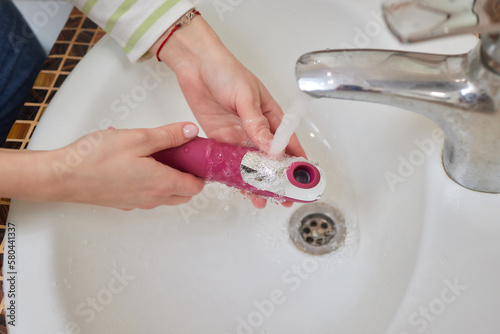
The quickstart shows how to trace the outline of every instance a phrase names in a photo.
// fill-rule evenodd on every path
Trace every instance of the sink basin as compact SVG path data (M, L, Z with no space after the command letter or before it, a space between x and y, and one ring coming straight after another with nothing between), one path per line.
M500 196L467 191L449 179L441 166L442 133L434 123L421 116L397 108L353 101L315 100L297 132L310 159L317 161L328 176L327 189L321 201L342 211L348 229L343 246L331 253L315 257L297 249L289 237L290 216L305 204L295 204L291 209L272 204L259 211L238 193L220 184L208 184L201 194L185 205L127 212L95 206L61 203L31 203L13 200L8 220L16 230L16 272L4 271L6 295L12 289L16 295L6 298L6 305L15 305L15 323L9 327L11 333L290 333L497 333L499 327L500 289L500 244L495 238L500 235ZM284 108L297 90L294 74L295 62L302 53L327 48L361 47L415 50L427 52L460 53L468 51L477 42L472 35L401 47L380 22L380 1L258 1L202 1L198 8L234 54L259 77ZM104 38L78 65L50 104L28 147L34 150L58 148L95 129L149 127L194 119L171 71L152 59L132 66L112 39Z

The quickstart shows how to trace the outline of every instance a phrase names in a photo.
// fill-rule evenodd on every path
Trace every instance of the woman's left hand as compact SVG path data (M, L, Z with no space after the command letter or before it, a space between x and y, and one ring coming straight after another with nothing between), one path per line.
M261 150L268 153L273 136L283 117L283 113L280 107L259 79L239 62L229 51L202 17L196 17L193 21L179 29L169 38L159 55L161 60L174 71L182 91L193 113L208 137L231 144L248 146L252 144ZM285 152L290 155L305 157L305 152L294 134L290 140ZM257 196L249 196L256 207L265 207L266 200ZM159 46L158 42L150 51L155 52ZM290 206L292 202L285 202L284 206Z

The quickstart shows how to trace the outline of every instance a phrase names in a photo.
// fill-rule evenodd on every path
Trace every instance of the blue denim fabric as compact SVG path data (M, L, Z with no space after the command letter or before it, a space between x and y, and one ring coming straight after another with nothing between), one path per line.
M2 146L26 99L38 74L42 67L46 56L41 46L36 37L13 3L9 0L0 0L0 147Z

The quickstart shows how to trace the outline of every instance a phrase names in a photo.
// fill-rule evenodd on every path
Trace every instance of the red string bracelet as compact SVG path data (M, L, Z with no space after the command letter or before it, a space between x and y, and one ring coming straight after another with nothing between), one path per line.
M156 55L158 62L162 62L159 56L160 52L164 46L165 44L174 32L183 25L190 23L193 18L197 15L201 15L202 14L198 11L194 9L192 9L192 10L184 15L178 23L176 23L168 35L165 39L161 44L157 51Z

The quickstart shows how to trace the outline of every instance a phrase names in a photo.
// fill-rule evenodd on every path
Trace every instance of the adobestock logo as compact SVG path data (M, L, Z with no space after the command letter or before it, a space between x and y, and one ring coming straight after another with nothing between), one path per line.
M344 41L339 45L340 49L348 49L365 48L369 47L373 40L379 36L383 32L381 31L387 30L386 25L383 19L382 14L382 10L378 11L371 11L370 15L373 19L366 22L362 27L358 26L354 26L353 29L354 35L351 44Z
M217 199L223 199L228 200L234 197L236 193L234 189L219 183L212 182L205 185L205 186L201 193L196 196L193 196L191 200L187 203L182 205L177 206L178 209L183 219L186 224L190 224L192 220L197 217L206 209L211 208L214 206Z
M212 4L220 20L223 21L225 17L226 13L231 12L238 6L242 4L243 0L214 0Z
M287 300L287 295L296 291L320 269L322 262L327 262L329 257L321 257L311 256L303 259L300 263L291 265L289 269L285 270L282 274L281 279L281 283L285 287L274 289L268 294L269 297L262 300L254 300L252 304L252 310L245 316L240 316L236 317L237 325L234 333L239 334L247 334L266 333L266 329L258 329L264 325L266 319L272 317L279 308L279 306L284 304ZM223 334L229 334L227 331Z
M408 324L414 329L410 332L404 331L398 334L409 334L412 332L423 333L429 328L430 324L436 321L447 309L453 303L467 290L467 286L460 283L456 277L452 282L448 280L444 280L443 282L445 286L441 291L438 297L433 299L428 303L409 315L408 320Z
M173 73L162 63L157 63L154 68L148 65L145 69L146 74L142 78L137 85L132 88L128 92L124 92L118 97L111 102L110 110L117 115L120 120L123 120L127 118L132 110L137 109L144 100L148 97L150 93L160 87L162 83L170 77Z
M162 63L158 63L154 68L148 65L145 69L145 74L139 82L139 83L126 92L122 92L119 97L115 98L111 103L109 108L113 117L103 117L98 122L98 127L89 131L85 128L82 132L83 137L77 141L75 146L69 146L65 148L66 153L61 161L56 161L52 162L51 166L57 177L59 182L63 182L64 175L70 173L83 162L84 159L92 154L95 148L100 145L103 140L103 134L100 130L105 130L112 126L117 119L123 121L128 118L134 109L138 109L141 103L168 78L171 76L172 72Z
M137 278L126 273L125 269L118 271L114 269L110 271L112 276L108 281L106 285L93 296L87 297L85 301L77 305L73 314L83 319L88 325L95 320L98 313L104 311L106 307L112 303L116 296L124 291L127 286ZM75 321L67 321L64 326L64 330L56 332L56 334L81 334L85 332L82 327Z
M52 169L56 175L59 182L63 182L64 175L71 172L83 162L84 158L90 156L96 147L100 145L104 137L102 132L98 131L88 134L87 136L80 139L76 142L76 147L70 146L63 149L67 152L65 153L63 161L53 161L51 164Z
M414 143L417 148L412 151L407 157L399 154L398 160L399 164L395 171L388 171L384 172L384 176L388 185L392 192L395 192L397 184L403 183L414 174L416 170L419 166L423 165L427 158L434 154L437 150L441 148L444 141L444 134L440 128L435 128L432 132L431 138L427 138L422 140L415 139Z

